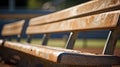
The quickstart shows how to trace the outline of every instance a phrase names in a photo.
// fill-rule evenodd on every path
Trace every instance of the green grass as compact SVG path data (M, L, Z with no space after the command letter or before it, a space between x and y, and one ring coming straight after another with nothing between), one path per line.
M85 47L90 48L103 48L106 40L104 39L87 39L86 41L82 39L77 39L75 43L74 49L75 48L81 48ZM48 42L48 46L61 47L63 47L64 49L66 42L66 40L64 39L50 39ZM32 44L35 45L41 45L42 40L40 39L32 39ZM117 47L120 47L120 40L118 40L117 45ZM22 39L23 44L26 40L24 39ZM85 45L86 43L86 47ZM14 39L14 41L15 41L15 40Z
M74 48L81 48L85 47L92 48L103 48L105 44L105 41L107 40L103 39L89 39L85 41L82 39L77 39L75 43L75 44ZM57 40L54 39L52 41L51 39L48 43L48 45L58 47L64 47L66 43L66 41L64 40L59 40L55 39ZM120 47L120 39L117 43L117 47Z

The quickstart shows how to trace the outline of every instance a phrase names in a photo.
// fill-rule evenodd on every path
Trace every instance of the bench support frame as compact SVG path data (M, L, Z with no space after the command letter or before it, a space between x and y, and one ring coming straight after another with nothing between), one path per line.
M80 32L70 32L70 34L67 42L65 48L68 49L73 49L74 47L75 42L79 33Z
M44 34L43 38L42 39L42 45L45 45L46 46L50 37L50 34Z
M103 50L103 54L113 55L117 42L117 41L119 37L120 30L119 29L120 24L120 20L118 20L118 28L114 30L114 29L110 31L106 42L105 45L104 49ZM119 17L119 19L120 19L120 18Z

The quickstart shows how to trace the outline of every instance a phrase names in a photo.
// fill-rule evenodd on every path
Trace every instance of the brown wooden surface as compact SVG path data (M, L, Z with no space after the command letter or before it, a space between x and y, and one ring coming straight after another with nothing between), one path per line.
M27 34L36 34L43 33L58 32L62 32L71 31L80 30L78 31L85 30L83 31L88 30L96 29L94 30L99 29L105 29L109 28L108 29L116 27L119 17L120 13L119 9L118 11L114 11L100 14L88 16L80 18L71 18L73 19L58 22L46 24L41 25L29 26L27 29Z
M35 46L24 44L10 42L6 41L4 45L4 47L5 47L16 50L22 52L35 56L41 58L54 62L65 64L74 65L116 65L120 64L120 57L109 55L103 55L88 53L81 52L76 50L71 50L67 49L59 48L44 46ZM102 61L104 62L101 62Z
M97 13L105 12L106 11L115 10L116 7L112 8L106 10L106 8L107 8L111 7L116 6L120 9L120 0L92 0L92 1L81 4L67 9L53 13L46 15L38 17L32 18L30 21L30 25L34 25L46 23L56 21L61 20L72 17L79 16L85 16L85 14L88 15L94 14L97 12L95 11L99 11ZM101 10L103 11L100 11Z
M25 21L23 20L17 22L4 25L2 32L2 36L6 36L15 35L20 35Z

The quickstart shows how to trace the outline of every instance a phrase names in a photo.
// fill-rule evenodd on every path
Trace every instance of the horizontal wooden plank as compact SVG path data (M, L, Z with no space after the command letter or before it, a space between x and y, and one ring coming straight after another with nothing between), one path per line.
M82 16L89 15L97 13L106 12L107 11L114 10L117 8L115 6L120 9L120 0L92 0L92 1L78 5L64 10L53 13L46 15L38 17L32 18L30 21L30 25L34 25L47 23L61 20L68 18L74 17L77 16ZM110 8L110 9L105 10L107 9L105 8ZM114 8L111 8L112 6Z
M22 21L13 22L15 23L5 24L2 31L2 36L8 36L13 35L17 35L21 34L21 33L25 20L20 20Z
M42 46L38 45L40 46L35 46L24 44L10 42L6 41L4 45L4 47L5 47L16 50L22 52L35 56L39 58L44 58L42 59L48 60L54 62L60 63L63 64L78 65L116 65L120 64L120 57L109 55L98 55L89 53L85 53L75 50L74 50L59 48L44 46ZM102 61L104 62L101 62Z
M85 30L83 31L87 30L96 29L94 30L99 29L107 29L112 28L116 26L119 18L120 13L119 9L118 11L114 11L100 14L94 15L89 16L80 18L74 18L69 20L61 21L53 23L45 24L41 25L29 26L27 29L27 34L36 34L45 33L60 32L72 31L76 31L79 30L77 31Z

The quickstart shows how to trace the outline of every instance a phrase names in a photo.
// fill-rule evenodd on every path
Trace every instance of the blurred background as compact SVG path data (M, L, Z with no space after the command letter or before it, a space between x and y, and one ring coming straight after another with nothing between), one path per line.
M73 0L75 1L71 0L2 0L4 1L0 2L0 9L7 9L11 11L19 9L23 9L27 10L25 9L32 10L48 10L55 11L67 8L81 3L89 1L90 0Z

